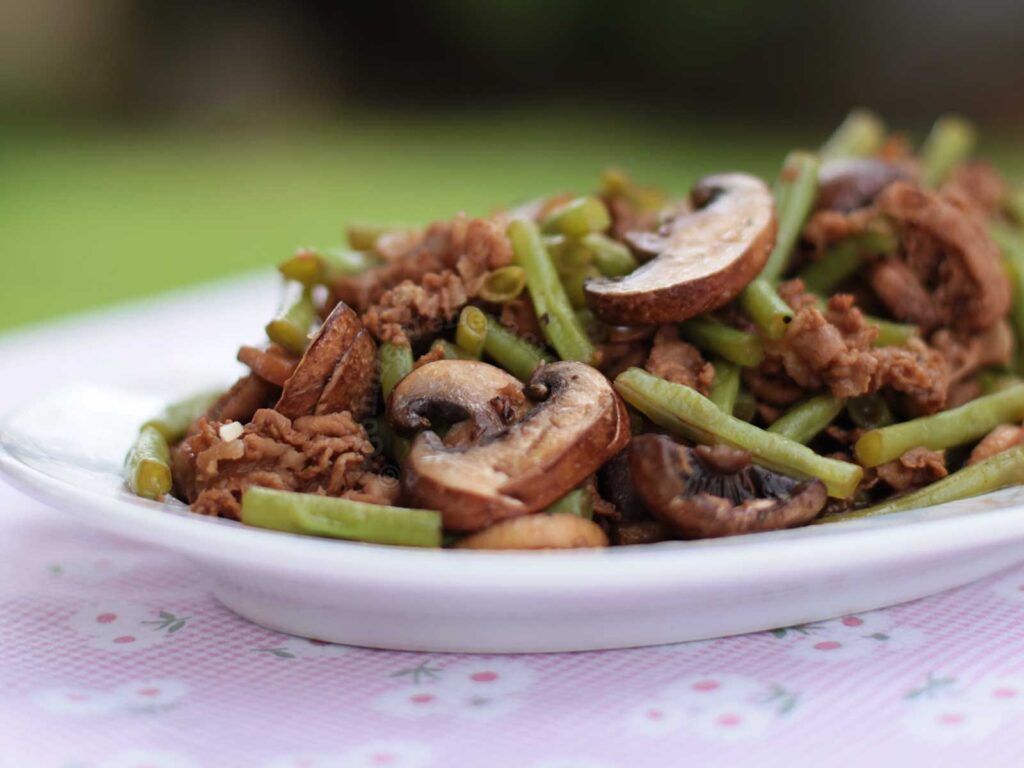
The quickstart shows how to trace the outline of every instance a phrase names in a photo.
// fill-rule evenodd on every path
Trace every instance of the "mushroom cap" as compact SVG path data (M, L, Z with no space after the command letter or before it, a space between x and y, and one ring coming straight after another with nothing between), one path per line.
M653 259L624 277L591 279L585 284L587 304L606 323L621 325L638 325L680 322L722 306L736 297L764 266L775 240L776 220L773 197L768 187L760 180L747 174L733 173L706 177L693 189L691 196L696 210L670 218L656 232L632 232L625 238L636 251L653 255Z
M894 181L910 179L913 175L908 167L877 158L847 158L828 161L821 166L818 176L819 184L816 206L817 210L830 210L848 212L870 205L882 190Z
M502 520L483 530L472 534L458 541L453 547L461 549L514 550L563 549L608 547L608 539L602 528L592 521L569 513L550 514L540 513Z
M349 411L357 420L372 411L377 385L377 363L376 346L354 311L340 301L325 320L314 336L291 376L285 381L275 409L291 419L314 413L321 414Z
M441 419L451 423L472 420L474 429L471 438L475 440L504 431L522 416L527 406L527 399L520 381L502 369L479 361L439 360L414 369L395 386L388 403L388 416L398 432L409 433L433 427L431 419Z
M807 523L819 514L827 501L826 488L820 480L800 481L752 464L748 453L724 446L688 448L662 435L647 434L633 439L630 448L630 464L636 490L653 515L683 538L691 539L727 536L793 527Z
M604 376L590 366L574 362L558 362L539 367L524 390L530 401L521 418L497 433L486 434L474 442L453 447L445 445L435 433L428 431L417 436L406 459L404 478L406 492L415 504L442 512L445 529L465 531L479 530L501 519L541 511L594 473L607 459L623 448L630 438L629 420L623 403ZM408 387L398 401L393 393L391 409L403 411L406 400L415 400L418 392ZM448 361L466 371L466 378L479 371L479 363Z

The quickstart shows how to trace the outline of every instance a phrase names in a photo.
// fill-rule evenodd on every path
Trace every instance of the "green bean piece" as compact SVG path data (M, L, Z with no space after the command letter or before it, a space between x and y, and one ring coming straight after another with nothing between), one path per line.
M596 197L581 197L570 201L553 210L544 220L542 224L542 229L545 233L554 234L561 234L571 237L582 237L590 233L605 231L611 224L610 215L604 203Z
M566 238L562 236L557 236L561 241L553 246L545 245L559 275L564 276L589 267L594 262L594 253L575 238ZM551 239L545 236L544 241Z
M937 481L918 490L871 507L819 518L812 524L823 524L875 517L964 499L1016 485L1024 484L1024 446L1016 446L975 464L969 465Z
M766 431L724 413L693 389L658 378L638 368L630 368L615 379L614 387L625 400L659 425L688 439L707 444L727 444L750 452L754 462L781 473L801 478L818 478L823 481L830 497L847 498L853 495L863 474L862 468L854 464L823 457L801 444L775 433Z
M244 491L242 500L241 521L248 525L292 533L353 540L374 543L423 547L439 547L441 543L441 514L435 511L385 506L314 494L288 492L253 486Z
M175 444L183 439L192 423L206 412L223 393L218 390L200 393L169 405L157 416L144 423L142 428L153 427L161 433L168 444Z
M1010 217L1015 221L1018 226L1024 226L1024 188L1019 188L1012 191L1005 202L1005 208Z
M584 287L586 282L591 279L600 275L600 273L594 266L584 268L563 276L562 281L566 294L573 309L577 311L587 307Z
M715 374L708 398L723 412L732 416L740 389L740 368L734 363L717 358L713 363Z
M386 402L395 386L412 371L414 363L411 347L389 343L382 343L379 349L380 372L382 395Z
M589 338L577 319L550 257L543 245L536 224L519 218L508 225L508 233L517 262L526 272L528 290L544 335L547 340L563 360L573 360L588 363L592 362L595 350Z
M606 168L601 175L601 187L602 195L606 197L622 197L629 201L636 209L646 212L658 212L669 203L663 190L637 185L623 170L616 168Z
M939 187L954 167L969 157L976 145L976 129L970 121L955 115L948 115L938 119L933 126L920 151L922 181L926 186Z
M574 313L578 321L585 330L588 336L592 340L599 339L603 331L601 324L594 313L588 308L584 307L575 310Z
M162 432L153 426L143 426L125 459L124 471L126 482L132 493L141 497L156 500L169 493L172 487L172 478L170 466L170 453L168 443Z
M553 503L544 511L548 513L566 513L592 520L593 512L592 496L587 488L579 488L570 492Z
M741 387L736 399L732 415L744 422L752 422L757 414L757 402L752 393Z
M456 342L458 346L474 358L479 359L483 353L486 338L488 331L488 326L485 313L477 307L471 305L462 308L456 330Z
M478 295L485 301L498 304L510 301L518 297L526 287L526 273L520 266L510 265L486 273Z
M431 346L431 350L440 349L445 359L469 360L474 359L470 354L456 345L444 339L439 339L434 341Z
M865 254L880 255L894 252L898 244L895 236L890 233L881 231L870 231L859 235L847 238L832 245L819 260L812 262L802 270L799 276L807 290L812 293L827 294L832 293L834 288L858 271L864 262Z
M583 237L580 242L592 252L595 264L602 275L609 277L623 276L628 274L637 268L638 264L630 249L625 245L601 233L592 233Z
M287 279L295 281L308 288L318 285L328 285L340 279L360 274L378 265L380 260L368 252L353 251L339 248L320 251L305 249L278 266L278 271Z
M981 388L982 394L989 394L1006 389L1022 382L1021 377L996 369L987 369L979 373L977 380Z
M866 432L855 444L855 452L858 460L864 467L872 467L898 458L912 448L923 447L933 450L941 450L977 440L1000 424L1021 422L1024 417L1024 384L1019 384L997 392L982 396L959 407L938 413Z
M310 291L295 283L290 283L285 292L280 310L273 320L269 322L265 328L266 333L270 340L278 344L294 355L302 355L309 342L310 329L317 318L316 308Z
M524 381L528 379L537 367L552 360L551 356L541 348L520 337L502 325L496 319L485 313L487 328L484 346L485 354L514 376Z
M874 429L892 425L895 420L890 408L884 397L877 393L850 398L846 404L847 412L852 422L858 427L865 429Z
M1018 345L1024 342L1024 237L1016 230L1010 227L1002 225L992 225L989 230L991 236L1001 250L1005 267L1011 286L1013 300L1011 307L1011 318L1013 325L1014 335Z
M806 444L832 423L845 406L845 400L826 393L815 396L795 405L768 427L767 431L787 438L801 444Z
M372 251L376 246L377 240L384 235L402 229L402 227L391 225L379 225L364 223L354 223L347 226L345 232L347 241L350 247L357 251Z
M763 343L757 335L736 329L709 317L701 317L684 322L680 327L683 337L700 348L715 354L742 367L755 367L763 360L764 354Z
M885 139L885 125L878 115L866 109L856 109L850 112L822 147L820 151L821 157L826 160L869 156L875 154L881 147Z
M778 339L784 336L787 327L793 317L793 311L781 297L772 283L762 278L757 278L748 284L741 295L741 304L757 326L765 331L769 338Z

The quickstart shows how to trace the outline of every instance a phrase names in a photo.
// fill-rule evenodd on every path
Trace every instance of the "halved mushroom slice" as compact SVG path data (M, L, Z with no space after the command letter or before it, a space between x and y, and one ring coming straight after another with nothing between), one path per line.
M864 207L872 203L880 192L891 183L912 178L911 170L906 166L876 158L850 158L829 161L821 166L818 176L819 186L816 208L820 210L829 210L848 212Z
M775 240L776 219L772 194L763 182L752 176L736 173L705 177L690 193L695 210L669 219L655 232L627 233L626 240L636 250L656 257L632 273L620 278L599 278L588 281L585 290L588 305L605 322L621 325L640 325L679 322L722 306L732 300L763 268Z
M752 464L748 453L724 446L688 448L664 436L648 434L633 439L630 448L630 464L636 490L653 515L685 539L719 537L794 527L810 522L821 512L827 500L826 488L820 480L800 481Z
M568 549L603 547L608 546L608 539L602 528L592 521L572 514L552 514L540 513L500 521L481 531L472 534L458 541L453 547L461 549L514 550Z
M314 413L321 414L348 410L357 420L371 411L376 388L376 347L355 312L343 303L339 302L315 334L293 373L285 382L275 409L291 419Z
M471 432L460 431L460 442L478 440L498 434L522 417L528 405L521 381L499 368L479 361L440 360L416 368L396 385L389 402L389 418L398 431L408 433L437 427L433 422L438 419L449 423L470 422Z
M446 529L475 532L501 519L537 512L575 488L629 442L629 420L624 405L605 377L585 363L559 362L543 366L534 373L524 391L528 401L524 416L501 431L457 447L446 446L434 432L423 432L415 439L405 464L404 486L413 504L441 511ZM421 397L417 387L409 386L394 391L389 406L393 414L403 413ZM449 360L443 372L463 379L480 374L479 363ZM418 370L426 372L439 364L433 363Z

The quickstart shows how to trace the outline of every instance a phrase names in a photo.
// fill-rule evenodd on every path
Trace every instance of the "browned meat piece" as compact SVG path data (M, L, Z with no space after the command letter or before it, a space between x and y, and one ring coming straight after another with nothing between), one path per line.
M372 410L377 389L377 364L376 349L371 338L353 311L343 303L338 303L314 336L292 375L286 382L275 408L289 419L313 413L321 414L339 411L350 411L359 419Z
M778 287L779 296L787 303L794 312L798 312L807 307L813 307L817 305L817 300L815 296L805 291L805 287L801 279L792 279L781 283Z
M819 174L819 189L816 204L816 209L850 212L870 205L881 191L893 181L910 178L910 170L902 164L888 162L877 158L845 158L828 161L822 165Z
M805 391L786 373L781 357L769 356L756 368L743 368L742 375L744 384L758 402L759 410L765 405L775 408L783 408L792 404L804 397ZM774 414L774 418L770 418L769 423L780 415Z
M770 353L781 357L784 370L800 386L809 389L818 389L827 385L837 397L851 397L871 392L872 380L878 370L878 363L872 352L871 345L877 335L877 327L865 324L861 313L854 305L852 296L837 294L830 299L824 314L813 306L805 306L797 312L783 339L768 345Z
M237 356L238 361L249 367L253 374L278 387L283 386L286 380L292 375L298 362L296 358L288 354L276 344L272 344L266 350L250 346L244 346L239 349Z
M211 406L206 415L211 421L234 421L247 422L258 409L270 406L279 393L279 388L259 376L249 375L239 379L234 385Z
M466 285L462 278L448 270L438 273L424 275L420 284L406 281L387 291L362 317L368 330L381 342L408 346L411 342L426 336L439 333L447 325L453 323L462 307L467 303L469 296Z
M835 242L864 233L876 217L874 208L868 208L847 212L828 210L822 210L812 214L805 225L802 234L803 239L812 245L815 252L820 254Z
M446 359L446 355L444 349L438 345L434 345L427 352L415 359L413 366L414 369L432 362Z
M1024 427L1008 424L1004 424L996 427L974 447L967 462L968 465L982 461L1001 452L1024 443Z
M525 297L519 297L503 304L499 320L502 325L520 337L535 344L543 346L545 342L540 325L531 300Z
M899 257L908 268L901 273L902 292L895 291L892 276L878 277L878 268L872 272L872 285L893 316L916 323L928 330L937 324L969 331L984 330L1007 314L1010 304L1010 286L1002 266L999 250L978 219L935 193L904 182L896 182L885 189L878 199L878 212L894 221L900 234L901 245ZM931 307L925 307L906 298L919 295L922 288L931 298Z
M932 328L940 322L940 314L929 291L918 280L912 269L905 263L894 257L877 262L872 269L870 275L871 286L884 305L892 308L893 315L899 319L909 320L926 328Z
M1005 365L1009 363L1013 354L1014 342L1012 330L1006 320L1001 320L978 334L967 335L946 329L939 330L932 335L930 343L945 356L949 364L951 382L959 382L969 377L981 368L992 365Z
M655 334L652 347L644 365L645 369L654 375L675 383L692 388L704 395L708 394L714 378L714 366L704 359L696 347L680 339L678 329L671 325L662 325Z
M895 491L901 493L927 485L947 475L944 453L940 451L934 451L921 447L908 450L900 458L878 466L876 470L878 477Z
M248 487L257 486L391 503L397 499L399 483L376 474L377 465L373 457L374 449L365 431L347 412L318 416L306 416L292 421L272 409L260 409L240 436L225 440L221 435L223 425L203 419L196 432L175 449L174 468L176 487L196 512L235 519L239 517L242 492Z
M975 161L961 164L954 168L946 182L942 186L941 193L946 199L983 220L987 220L999 214L1009 193L1008 184L987 162Z
M420 283L427 274L453 270L466 280L471 293L479 288L478 280L486 271L510 264L512 260L511 246L504 232L505 221L501 216L490 219L470 219L461 215L450 221L433 223L413 242L405 254L390 253L392 260L383 266L354 277L345 278L332 285L333 295L363 314L387 292L405 281Z
M944 407L949 387L949 367L943 355L919 339L910 339L903 347L885 347L872 350L879 364L878 371L872 385L872 391L884 388L889 388L904 395L908 411L915 416L938 412Z

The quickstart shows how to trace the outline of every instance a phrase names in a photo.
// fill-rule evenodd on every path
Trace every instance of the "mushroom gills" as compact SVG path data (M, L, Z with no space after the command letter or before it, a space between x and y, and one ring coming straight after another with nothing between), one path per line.
M630 447L630 468L636 491L652 514L683 538L709 538L794 527L811 521L821 512L827 500L826 488L820 480L798 480L751 463L749 453L724 446L700 446L693 448L678 444L666 436L649 434L634 438Z

